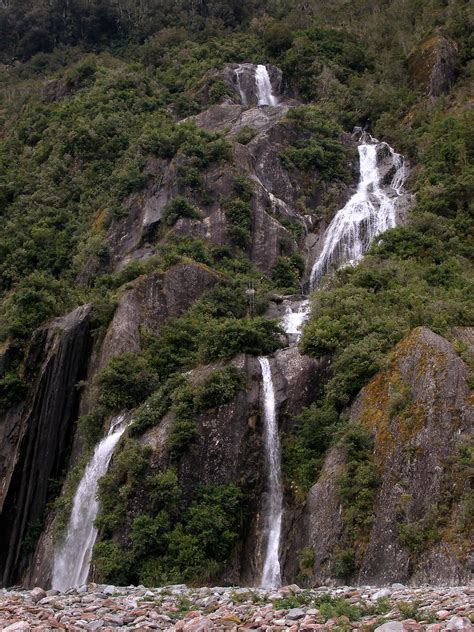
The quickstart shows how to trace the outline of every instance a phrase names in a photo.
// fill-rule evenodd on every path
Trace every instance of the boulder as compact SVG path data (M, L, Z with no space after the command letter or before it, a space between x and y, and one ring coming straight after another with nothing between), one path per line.
M414 85L422 89L429 96L436 97L449 92L456 78L458 55L458 48L456 43L441 33L436 33L423 40L410 54L407 61L410 77Z
M163 274L158 272L139 277L134 283L132 288L125 291L120 300L102 346L100 366L104 366L110 358L126 352L134 353L140 351L140 328L145 327L156 335L167 318L180 316L205 292L221 281L221 277L202 264L194 263L182 263L174 266Z

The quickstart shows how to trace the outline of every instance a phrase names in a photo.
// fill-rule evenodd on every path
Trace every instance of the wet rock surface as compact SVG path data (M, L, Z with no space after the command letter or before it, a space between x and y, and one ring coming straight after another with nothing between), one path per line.
M51 590L39 599L41 588L36 588L32 591L0 590L0 627L5 631L62 629L67 630L164 630L190 632L213 630L265 630L293 632L315 630L377 630L381 632L405 632L423 630L434 632L449 630L470 631L474 629L471 620L474 614L474 587L428 587L410 588L398 583L383 588L366 586L330 588L326 587L304 590L294 585L271 591L254 588L240 588L206 587L194 589L179 585L151 589L143 587L124 587L91 584L61 593Z

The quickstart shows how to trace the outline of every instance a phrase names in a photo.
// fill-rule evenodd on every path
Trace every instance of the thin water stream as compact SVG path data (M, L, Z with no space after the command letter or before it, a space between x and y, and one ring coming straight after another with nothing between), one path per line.
M112 421L108 434L97 444L92 457L88 464L74 497L73 506L67 529L66 537L56 552L53 567L52 588L58 590L65 590L71 587L76 587L86 583L89 572L93 549L97 535L97 530L94 525L100 504L97 499L98 483L100 478L105 475L114 450L119 440L127 427L124 415L119 415Z

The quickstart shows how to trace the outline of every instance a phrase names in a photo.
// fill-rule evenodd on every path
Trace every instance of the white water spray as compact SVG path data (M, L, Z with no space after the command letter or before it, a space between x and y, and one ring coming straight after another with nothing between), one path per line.
M72 510L65 539L55 555L53 569L52 588L61 591L84 584L87 580L93 549L97 535L97 530L94 525L99 506L97 498L98 482L101 477L105 475L114 450L127 425L125 421L125 415L119 415L112 423L107 436L98 443L91 459L87 466L74 498Z
M309 316L310 310L310 301L306 299L295 301L285 301L285 313L282 319L281 326L287 335L294 337L294 342L297 343L301 336L303 326Z
M274 588L281 586L281 578L279 556L283 508L283 493L281 475L280 442L278 428L274 388L269 360L265 357L259 357L262 374L264 401L264 434L266 453L266 463L268 495L265 529L267 533L267 538L261 582L262 588Z
M241 100L241 102L243 106L247 106L248 104L247 97L244 90L242 88L241 84L241 80L240 78L244 71L244 65L240 65L235 69L235 73L237 86Z
M255 75L258 106L275 106L278 104L278 100L273 94L269 75L266 66L261 64L256 66Z
M400 196L406 176L406 170L403 158L385 143L374 144L376 140L371 138L369 142L360 144L358 148L360 159L360 178L357 191L342 209L338 211L326 230L322 251L313 267L310 278L311 289L315 289L323 276L333 269L349 264L355 264L368 249L374 238L396 224L396 198ZM389 152L392 163L396 170L389 188L391 195L387 194L381 187L381 176L377 163L377 149L384 145Z

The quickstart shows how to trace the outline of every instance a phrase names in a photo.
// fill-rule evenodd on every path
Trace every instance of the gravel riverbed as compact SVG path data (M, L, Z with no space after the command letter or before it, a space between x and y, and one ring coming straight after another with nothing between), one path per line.
M474 630L474 587L406 587L399 583L384 587L350 587L302 589L294 585L271 591L253 588L190 588L182 584L152 589L143 587L124 587L90 584L63 593L37 588L30 590L0 590L0 629L6 632L34 630L164 630L189 632L224 631L284 631L293 632L319 630L347 631L358 630L385 632L398 632L424 630L439 632L446 630L466 632Z

